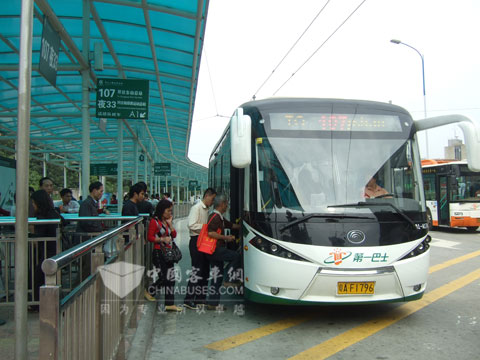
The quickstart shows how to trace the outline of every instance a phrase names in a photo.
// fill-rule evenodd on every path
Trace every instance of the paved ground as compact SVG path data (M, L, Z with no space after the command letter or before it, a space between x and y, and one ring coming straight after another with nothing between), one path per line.
M470 234L462 230L432 231L431 273L426 294L422 300L404 304L384 304L372 306L312 307L294 307L263 305L245 302L241 296L230 295L221 297L227 308L224 312L197 312L189 310L178 314L157 312L156 303L146 303L137 331L129 330L127 334L128 360L137 360L166 358L193 359L250 359L320 358L362 360L367 359L390 360L420 358L440 360L463 360L480 359L480 306L478 302L480 290L480 232ZM14 307L0 307L0 318L7 319L7 324L0 327L0 360L14 359ZM30 359L38 359L38 314L28 313L29 329L28 342ZM190 265L187 247L188 237L185 220L179 220L176 225L179 232L179 243L184 255L180 265L183 275ZM185 285L186 280L184 275L179 284L180 289ZM176 297L179 303L183 302L182 295Z
M178 314L157 312L153 303L148 304L148 315L141 320L137 334L141 334L142 345L148 348L129 352L129 360L172 358L187 359L284 359L288 358L323 359L390 360L420 358L442 360L463 360L480 359L480 307L478 302L480 290L480 231L473 235L462 230L431 231L433 239L431 251L431 272L426 293L422 300L407 303L381 304L365 306L308 307L275 306L249 303L237 296L227 296L222 298L228 309L224 312L197 312L190 310ZM179 241L184 254L188 254L185 244L186 232L180 232ZM183 271L189 267L188 257L180 263ZM136 335L133 344L137 344L140 338ZM181 221L176 229L183 227ZM177 297L180 304L183 297Z
M14 360L15 342L14 310L14 305L11 306L0 306L0 319L3 319L7 321L6 325L0 326L0 360ZM39 333L38 313L28 313L28 328L29 332L28 337L28 349L29 359L38 359Z

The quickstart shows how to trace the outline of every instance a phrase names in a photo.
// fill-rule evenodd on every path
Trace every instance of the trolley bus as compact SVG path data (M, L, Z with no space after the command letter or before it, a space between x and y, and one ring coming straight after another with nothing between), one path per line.
M243 255L245 297L254 302L289 304L325 304L406 301L421 298L425 290L429 265L429 236L420 159L416 131L432 127L432 122L414 122L407 111L395 105L375 102L332 99L275 98L248 102L237 109L210 157L209 185L230 197L230 220L242 219L241 248ZM383 190L380 196L366 198L365 187L373 177ZM458 121L443 118L443 123Z
M445 161L423 160L422 163L423 182L424 181L428 223L430 228L435 227L464 227L473 232L477 230L480 225L480 174L473 172L469 170L466 161Z

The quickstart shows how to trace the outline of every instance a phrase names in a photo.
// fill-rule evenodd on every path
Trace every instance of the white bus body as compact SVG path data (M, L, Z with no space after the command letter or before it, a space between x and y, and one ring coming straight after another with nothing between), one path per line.
M230 197L230 220L242 219L241 246L244 268L244 286L246 298L257 302L287 304L335 304L407 301L421 298L425 290L429 265L429 242L427 216L416 132L434 126L432 119L414 123L408 112L397 106L376 102L329 99L311 99L281 98L247 102L240 107L233 116L234 131L228 126L210 157L209 182L212 187ZM374 177L383 195L369 196L364 187ZM442 125L449 119L441 118Z

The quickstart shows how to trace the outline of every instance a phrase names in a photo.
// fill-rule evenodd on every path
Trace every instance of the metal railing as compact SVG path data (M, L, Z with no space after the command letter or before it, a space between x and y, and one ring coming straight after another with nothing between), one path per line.
M120 290L125 284L117 277L113 276L113 285L102 281L100 271L115 269L120 269L120 279L123 275L124 265L143 267L145 256L145 231L142 217L138 217L59 254L43 262L42 269L46 278L46 285L40 288L40 340L39 359L99 359L125 358L125 328L128 323L132 327L136 327L138 304L144 291L144 283L143 276L137 287L126 295ZM62 270L82 258L88 258L91 268L90 275L63 297L61 292ZM118 252L114 256L106 257L103 251L103 245L109 241L113 241Z
M15 290L14 286L15 276L15 217L2 217L0 220L0 306L10 305L14 305L14 296ZM53 254L47 252L47 248L55 248L55 254L61 251L60 233L58 229L55 237L28 237L27 241L28 245L28 274L27 301L28 305L39 305L38 292L34 290L39 288L43 274L40 268L42 261ZM60 224L60 220L38 220L34 218L30 218L28 224L33 225ZM55 245L49 245L53 243L54 241Z
M188 217L189 213L190 210L193 205L190 203L178 203L180 204L175 204L173 208L174 216L175 218L179 218Z

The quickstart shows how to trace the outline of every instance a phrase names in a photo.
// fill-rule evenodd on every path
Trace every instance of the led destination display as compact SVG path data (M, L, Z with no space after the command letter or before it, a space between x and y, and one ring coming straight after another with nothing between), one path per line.
M272 130L290 130L313 131L366 131L401 132L402 128L399 117L394 115L362 114L332 114L310 113L270 113L270 126Z

